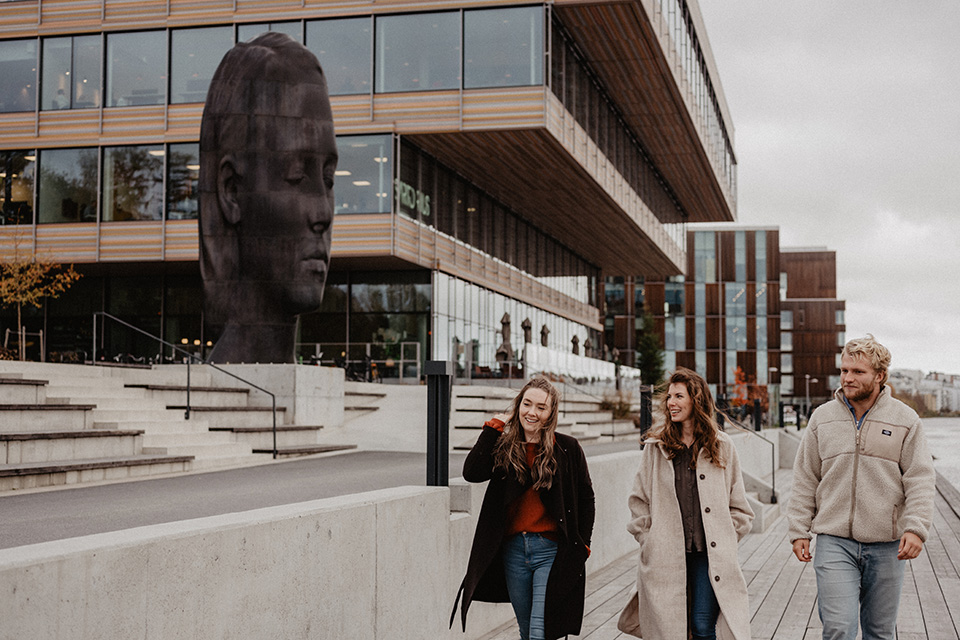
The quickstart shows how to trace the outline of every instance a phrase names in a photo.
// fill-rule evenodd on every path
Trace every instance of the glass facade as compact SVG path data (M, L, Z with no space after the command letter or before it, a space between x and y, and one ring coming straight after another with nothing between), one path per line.
M43 40L43 51L42 96L40 107L43 110L94 108L101 106L101 38L98 34L82 36L49 38Z
M168 149L167 162L166 203L166 217L171 220L188 219L194 219L198 218L199 204L198 184L200 167L199 160L199 143L171 144Z
M373 42L373 19L367 17L314 21L306 22L306 45L317 57L326 76L330 96L371 93L371 61Z
M375 61L376 77L375 90L382 93L452 89L460 88L460 13L455 11L426 14L412 14L381 16L376 17L376 44Z
M99 157L97 148L83 148L79 149L41 149L39 158L38 223L93 222L97 221L97 212L99 173Z
M379 213L391 211L393 187L394 155L394 140L391 134L382 135L338 137L339 162L335 175L336 214L363 213Z
M102 217L104 221L149 220L162 220L163 204L163 171L165 150L162 145L141 146L109 147L104 149L103 164Z
M36 109L37 55L37 39L28 40L10 40L0 41L0 113L31 111Z
M499 9L466 11L464 17L464 89L503 86L523 86L543 84L544 49L543 11L539 8L521 7Z
M166 101L167 74L167 35L165 31L148 31L144 32L114 33L107 34L106 77L107 107L124 106L159 105Z
M222 58L234 45L233 29L227 26L219 27L184 29L173 30L171 34L170 69L170 104L204 102L210 82Z
M0 225L17 224L29 224L33 222L34 198L33 194L36 168L36 151L29 151L0 151Z

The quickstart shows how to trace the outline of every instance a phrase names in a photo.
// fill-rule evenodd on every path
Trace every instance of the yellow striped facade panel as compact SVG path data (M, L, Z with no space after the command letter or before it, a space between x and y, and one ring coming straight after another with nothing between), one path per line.
M156 142L165 134L164 123L165 106L161 105L154 106L118 107L104 110L102 138L105 143L119 143Z
M332 233L332 244L331 257L341 257L379 256L392 255L392 214L375 214L373 215L340 215L335 218Z
M519 129L541 128L545 126L545 87L529 87L517 89L490 91L489 90L465 92L463 97L462 118L462 129L467 130L480 130L521 128Z
M41 28L43 31L54 30L58 33L79 30L99 29L102 23L103 11L102 1L97 0L42 0L41 6L42 10Z
M238 18L251 17L255 17L270 21L276 20L278 15L288 14L301 11L303 7L301 0L236 0L236 15Z
M97 261L97 225L88 223L72 223L64 224L39 225L36 229L38 255L45 256L56 256L56 260L61 263L91 263Z
M401 133L427 131L434 133L459 130L461 114L460 91L433 91L422 93L387 94L374 96L374 121L394 123L395 130Z
M197 220L168 220L164 226L164 244L163 248L164 260L197 260L199 256L199 233Z
M167 15L167 0L104 0L104 22L112 25L127 24L135 25L139 27L144 21L149 20L165 19Z
M232 16L233 0L169 0L169 15L173 23L185 20L208 22L222 22L224 18Z
M2 2L0 6L0 35L7 36L31 35L36 33L38 22L39 10L36 2Z
M158 221L102 223L100 238L100 262L128 261L155 261L162 260L163 223Z
M167 116L167 132L168 140L179 139L186 141L198 141L201 120L204 104L181 104L169 106Z
M36 122L34 113L21 113L0 113L0 145L9 148L33 148L36 143Z
M39 116L39 134L42 139L50 138L59 140L68 139L72 142L83 141L97 141L100 133L100 109L71 109L70 110L42 111Z

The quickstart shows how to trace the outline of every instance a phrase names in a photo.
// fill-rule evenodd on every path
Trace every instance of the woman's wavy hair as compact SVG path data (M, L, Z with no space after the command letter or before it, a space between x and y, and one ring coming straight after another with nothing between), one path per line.
M651 434L651 438L657 438L670 459L679 453L685 446L682 441L682 424L672 421L666 400L670 384L684 384L693 403L692 417L694 441L692 447L692 457L691 466L695 468L700 449L703 449L710 460L722 469L726 465L721 456L718 434L720 429L716 419L716 407L706 382L703 377L691 370L681 367L676 370L663 385L659 393L659 401L662 412L663 422L658 429Z
M513 401L510 410L510 415L494 452L495 467L500 468L513 475L523 483L532 482L534 489L550 489L557 467L557 461L554 454L555 442L555 433L557 425L560 400L560 393L549 381L541 377L535 377L528 381ZM526 461L524 429L520 423L519 411L524 394L531 389L538 389L547 392L550 405L548 416L544 423L539 442L536 448L536 457L532 467L528 467Z

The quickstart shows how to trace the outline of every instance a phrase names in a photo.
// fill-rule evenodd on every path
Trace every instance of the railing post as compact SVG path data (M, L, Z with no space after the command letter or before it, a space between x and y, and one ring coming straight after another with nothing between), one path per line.
M185 419L188 420L190 419L191 407L190 401L191 387L191 367L192 357L188 355L187 360L187 378L186 401Z
M653 385L640 385L640 431L641 441L644 438L652 426L652 397Z
M453 363L449 361L428 361L424 368L427 384L427 486L449 486L449 424L453 369Z
M761 402L759 398L754 398L753 406L754 431L761 431L762 427L762 411Z

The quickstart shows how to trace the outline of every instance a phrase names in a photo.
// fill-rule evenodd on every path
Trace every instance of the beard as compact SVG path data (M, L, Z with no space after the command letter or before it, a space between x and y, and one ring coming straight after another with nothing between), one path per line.
M876 384L872 384L868 387L864 387L858 391L851 395L845 390L844 392L847 398L852 402L863 402L867 400L872 396L876 389Z

